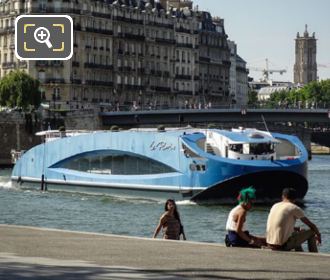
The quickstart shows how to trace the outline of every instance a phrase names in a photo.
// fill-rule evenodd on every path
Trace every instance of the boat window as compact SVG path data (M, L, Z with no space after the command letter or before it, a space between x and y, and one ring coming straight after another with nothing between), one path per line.
M250 138L257 139L264 139L264 136L260 134L256 133L252 133L254 134L250 135Z
M157 174L177 172L174 169L164 164L154 160L147 158L126 154L90 155L86 155L85 155L74 158L60 164L57 167L65 168L78 171L99 174L126 175L138 175Z
M190 164L190 166L189 166L191 171L200 171L198 172L206 171L206 165L204 164Z
M265 154L269 154L274 153L274 144L272 143L251 143L250 146L250 154L259 155Z
M241 144L229 144L229 150L234 152L242 154L243 152L243 145Z

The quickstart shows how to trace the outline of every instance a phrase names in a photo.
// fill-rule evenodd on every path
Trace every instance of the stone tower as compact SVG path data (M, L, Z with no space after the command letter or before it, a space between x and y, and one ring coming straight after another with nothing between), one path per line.
M295 41L295 54L294 77L294 83L299 84L306 84L312 81L317 81L317 64L316 59L317 47L316 40L314 32L310 37L307 28L306 24L304 33L301 37L298 31Z

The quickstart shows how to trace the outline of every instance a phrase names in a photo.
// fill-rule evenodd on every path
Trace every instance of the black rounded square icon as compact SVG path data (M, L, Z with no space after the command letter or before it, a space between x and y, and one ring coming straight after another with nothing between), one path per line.
M15 51L16 55L19 59L30 60L67 60L71 58L73 53L73 22L71 17L66 15L22 15L17 17L15 23Z

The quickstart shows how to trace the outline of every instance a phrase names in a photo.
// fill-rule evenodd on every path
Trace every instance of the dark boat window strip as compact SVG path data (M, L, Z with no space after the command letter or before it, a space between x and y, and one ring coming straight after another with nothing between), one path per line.
M171 173L176 172L176 170L164 164L154 160L147 158L126 154L115 154L100 155L84 154L71 158L67 161L62 162L53 167L64 168L77 171L97 174L110 175L143 175L154 174Z

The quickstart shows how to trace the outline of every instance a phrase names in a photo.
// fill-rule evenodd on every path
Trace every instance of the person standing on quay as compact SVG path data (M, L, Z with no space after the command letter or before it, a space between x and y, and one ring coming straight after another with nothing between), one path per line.
M289 251L293 249L297 251L302 251L302 245L307 239L308 243L308 248L310 252L318 252L316 241L321 245L321 235L316 225L307 218L301 208L294 204L296 197L296 190L292 188L285 188L282 193L282 202L276 203L271 209L268 217L266 235L267 233L267 243L270 248L274 250L280 250ZM302 230L294 225L297 219L299 219L311 229L308 230Z
M183 236L183 240L186 240L186 237L183 228L178 210L175 201L172 199L168 199L165 204L165 213L162 215L154 233L153 238L156 238L161 229L163 229L163 238L166 239L179 240L181 235Z

